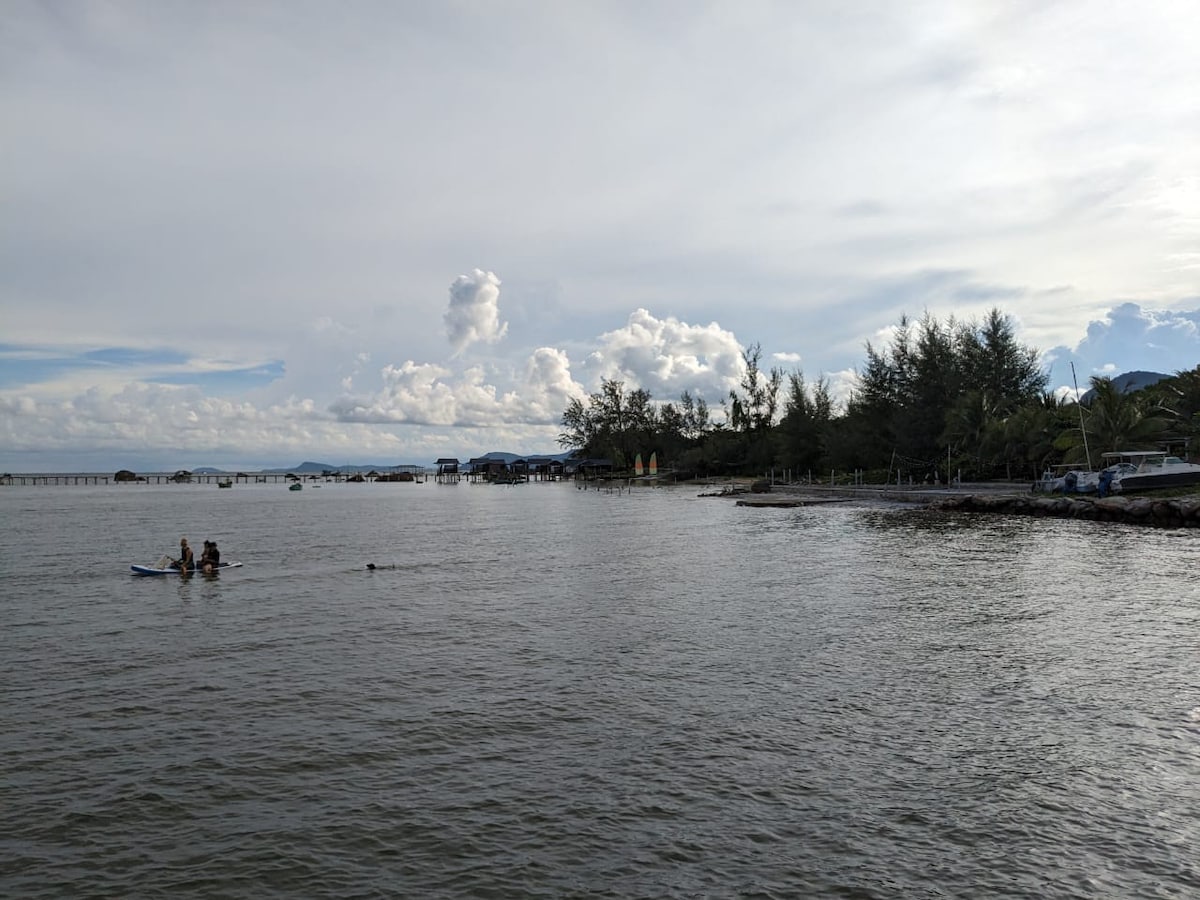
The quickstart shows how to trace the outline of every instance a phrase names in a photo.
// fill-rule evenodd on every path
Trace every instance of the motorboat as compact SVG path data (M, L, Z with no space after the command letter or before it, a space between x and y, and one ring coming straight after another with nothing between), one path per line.
M1100 473L1067 465L1048 467L1040 479L1034 485L1035 490L1045 493L1092 493L1098 491Z
M1200 485L1200 465L1191 463L1180 457L1171 455L1161 451L1124 451L1103 454L1105 459L1113 461L1111 467L1120 470L1112 482L1112 491L1124 492Z
M1126 461L1120 461L1111 464L1100 470L1080 469L1067 465L1048 468L1034 485L1033 490L1044 493L1085 494L1098 493L1102 496L1121 490L1119 486L1121 479L1135 472L1137 466Z

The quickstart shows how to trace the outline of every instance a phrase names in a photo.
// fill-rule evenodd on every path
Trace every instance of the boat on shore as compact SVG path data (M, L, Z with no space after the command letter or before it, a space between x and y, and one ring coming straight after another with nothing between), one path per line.
M1042 493L1085 494L1098 492L1101 472L1093 472L1088 469L1080 469L1076 466L1060 465L1047 468L1040 479L1034 485L1034 490Z
M1104 458L1113 462L1105 471L1117 470L1111 488L1114 492L1125 492L1200 485L1200 465L1188 462L1181 457L1170 455L1163 451L1124 451L1104 454Z

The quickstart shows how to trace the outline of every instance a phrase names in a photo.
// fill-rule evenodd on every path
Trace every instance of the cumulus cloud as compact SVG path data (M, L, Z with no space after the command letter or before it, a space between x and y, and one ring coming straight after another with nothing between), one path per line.
M1063 346L1053 348L1044 357L1052 373L1051 386L1061 387L1070 383L1070 362L1075 361L1077 374L1081 380L1091 375L1114 376L1133 370L1152 370L1168 374L1191 369L1200 364L1200 309L1179 311L1152 310L1128 301L1109 310L1103 319L1089 322L1084 338L1072 348Z
M342 422L468 427L482 427L521 424L544 425L556 423L572 397L581 396L585 391L571 376L569 360L563 351L552 348L539 348L527 360L522 370L508 378L511 388L497 387L498 373L489 374L482 366L471 366L459 374L441 365L408 361L400 365L388 365L381 371L382 387L378 392L364 397L342 397L329 408L334 416Z
M659 400L673 399L686 390L711 402L725 397L731 388L736 387L744 370L741 345L735 335L715 322L705 325L691 325L673 317L660 319L640 307L631 314L625 326L599 336L599 346L586 360L584 368L597 386L601 378L628 382L632 386L644 388Z
M75 395L54 400L44 400L28 396L0 395L0 440L13 457L50 461L60 458L77 460L70 467L78 469L82 458L91 456L103 460L94 467L101 472L123 461L153 470L158 459L163 470L229 461L233 465L254 461L271 465L300 461L289 458L337 447L350 439L356 453L390 449L393 455L399 448L395 436L364 430L356 434L318 410L312 400L292 398L282 403L264 406L207 396L197 387L134 383L114 392L98 386Z
M508 324L499 321L499 307L500 281L494 273L474 269L470 275L461 275L451 284L449 304L444 316L447 337L456 355L460 354L474 342L497 343L507 332Z
M851 396L860 387L860 380L857 370L850 368L823 374L828 385L830 397L836 407L842 409ZM815 378L808 383L815 384Z
M636 309L621 328L599 335L580 367L584 377L577 382L567 351L550 347L537 348L520 367L508 372L476 365L459 372L446 365L409 361L381 369L381 387L373 393L341 396L329 409L340 422L419 425L445 427L493 427L518 424L535 426L557 424L570 401L599 389L602 378L623 381L631 388L646 388L657 401L671 400L688 391L711 402L718 402L739 385L744 369L743 348L734 334L715 323L694 326L670 316L661 320L645 309Z
M1134 303L1124 303L1109 311L1104 320L1089 323L1085 338L1077 346L1076 351L1090 360L1093 367L1108 366L1119 368L1136 360L1142 365L1147 361L1172 369L1190 368L1200 361L1200 310L1189 312L1175 312L1146 310Z

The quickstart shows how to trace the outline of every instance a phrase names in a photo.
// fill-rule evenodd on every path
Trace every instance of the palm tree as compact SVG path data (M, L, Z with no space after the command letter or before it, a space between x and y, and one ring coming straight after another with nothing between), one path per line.
M1151 449L1160 441L1170 423L1160 408L1149 403L1146 395L1141 392L1125 395L1111 379L1097 376L1091 379L1092 397L1084 425L1087 437L1087 447L1093 457L1098 454L1128 450ZM1070 463L1084 460L1084 447L1083 434L1075 430L1064 435L1063 443L1067 452L1065 458Z
M1002 421L994 438L1002 442L1004 458L1008 467L1014 462L1018 463L1021 473L1031 472L1035 478L1058 456L1055 446L1055 438L1063 431L1065 422L1064 408L1052 394L1044 394L1041 398L1023 405ZM1013 477L1010 467L1008 477Z

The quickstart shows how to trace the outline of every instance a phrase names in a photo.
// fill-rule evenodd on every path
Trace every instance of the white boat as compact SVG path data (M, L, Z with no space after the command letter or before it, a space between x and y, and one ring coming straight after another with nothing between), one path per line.
M1121 489L1119 485L1121 478L1136 471L1136 466L1127 462L1121 461L1109 465L1097 472L1065 466L1055 466L1046 470L1039 481L1034 484L1034 490L1045 493L1084 494L1098 493L1105 495Z
M1046 493L1092 493L1098 490L1100 473L1077 468L1072 466L1061 465L1047 468L1040 479L1034 486L1035 490Z
M1178 456L1169 455L1163 451L1124 451L1113 453L1104 453L1104 458L1113 462L1109 468L1119 470L1113 480L1112 491L1124 492L1196 485L1200 485L1200 465L1190 463Z

